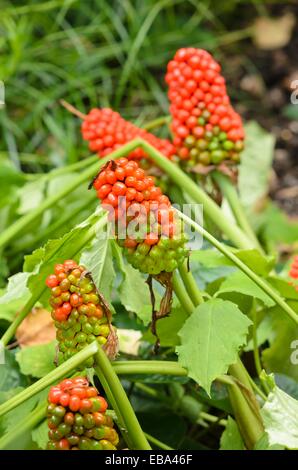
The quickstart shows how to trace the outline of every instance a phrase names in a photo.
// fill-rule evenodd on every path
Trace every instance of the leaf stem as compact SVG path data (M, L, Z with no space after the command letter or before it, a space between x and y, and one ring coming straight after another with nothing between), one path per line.
M238 258L233 253L228 247L221 243L201 226L180 211L176 210L178 214L184 221L190 225L197 231L202 235L214 246L229 259L242 271L257 285L277 304L281 307L284 312L298 325L298 316L295 312L283 299L280 295L273 290L269 284L256 274L245 264Z
M132 448L136 450L150 450L151 448L143 432L128 398L116 373L102 349L99 348L95 355L98 367L104 376L109 386L110 391L113 396L113 398L117 404L119 410L130 439L132 443Z
M41 402L35 409L25 416L19 421L5 434L0 438L0 450L17 450L12 447L13 442L15 441L24 434L29 432L39 424L45 416L46 412L46 405L45 401Z
M117 375L131 375L140 374L153 375L157 374L177 376L187 376L187 370L179 365L177 362L171 361L114 361L112 365L114 370Z
M55 369L39 380L4 403L0 407L0 416L5 414L14 408L44 389L48 386L66 376L75 369L82 363L89 358L95 355L99 348L98 343L95 341L77 353L72 357Z
M235 218L239 226L253 242L256 248L258 248L263 254L264 251L256 235L249 222L239 198L236 188L228 177L220 173L215 171L212 175L214 179L220 188L221 192L226 198L231 208Z
M191 300L184 287L184 286L176 272L173 273L172 282L174 291L181 305L188 316L191 315L195 307L194 306Z

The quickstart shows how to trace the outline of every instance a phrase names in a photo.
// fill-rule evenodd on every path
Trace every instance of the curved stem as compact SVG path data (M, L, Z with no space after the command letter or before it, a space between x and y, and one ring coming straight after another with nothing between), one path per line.
M195 307L199 305L204 302L203 296L202 295L197 285L192 273L187 268L186 263L184 263L179 267L179 271L180 275L185 287L188 294Z
M172 282L174 291L180 303L187 315L191 315L194 309L194 306L183 285L176 272L173 273Z
M250 268L234 255L230 249L223 244L218 241L214 237L198 224L185 215L181 211L176 210L181 219L182 219L191 226L202 235L214 246L229 259L242 271L257 285L277 304L281 307L284 312L298 325L298 316L292 308L284 301L280 295L276 293L274 289L267 283L250 269Z
M128 431L129 437L132 443L133 449L138 450L150 450L151 448L143 432L128 398L111 364L102 349L98 349L96 356L97 363L109 386L110 391L114 399L117 403L118 408L121 414L125 427Z
M35 291L25 305L21 311L11 324L3 335L1 339L2 345L6 346L10 340L14 335L18 327L24 319L30 312L36 303L43 293L47 288L45 284L45 279L41 279L37 286ZM91 227L81 239L80 244L75 246L75 249L71 255L73 258L87 243L94 237L95 231L103 227L107 222L107 216L103 214L103 216L98 223Z
M0 416L5 414L28 399L35 395L39 392L43 390L48 386L66 376L75 369L82 363L89 358L95 355L99 348L98 343L95 341L77 353L72 357L58 367L36 382L7 401L0 406Z
M263 249L260 244L259 240L257 239L256 235L249 222L239 198L236 188L228 177L218 172L213 172L212 176L220 188L221 192L226 198L231 208L235 218L239 226L253 242L258 249L263 253L264 253Z
M0 234L0 249L4 246L26 228L34 221L40 217L45 211L54 205L82 184L94 177L105 164L112 159L118 159L126 155L140 146L138 139L135 139L107 156L97 161L61 189L47 199L36 208L23 216Z
M3 450L16 450L12 448L12 443L24 434L30 432L34 428L42 421L46 414L46 402L42 401L34 410L30 412L30 414L25 416L19 421L5 434L0 438L0 449Z

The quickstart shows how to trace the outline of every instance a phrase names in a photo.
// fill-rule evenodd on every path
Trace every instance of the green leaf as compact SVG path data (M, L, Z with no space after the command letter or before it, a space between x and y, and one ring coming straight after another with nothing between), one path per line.
M298 337L298 326L294 324L292 320L284 316L279 306L276 306L271 309L267 313L271 320L271 326L273 334L271 335L270 346L262 352L262 361L267 370L271 372L284 374L294 379L298 380L298 345L297 341ZM292 301L288 301L289 306L298 311L298 302Z
M298 292L295 288L295 287L289 284L289 281L276 277L272 276L268 278L268 281L274 289L278 291L282 297L284 297L288 299L298 300Z
M228 418L226 427L224 431L221 436L220 443L220 450L245 450L245 446L244 444L240 433L236 422L229 416Z
M255 122L249 122L245 127L246 136L245 143L245 148L241 157L241 162L239 166L239 173L238 186L241 200L244 206L251 211L264 196L268 194L269 180L271 170L275 140L274 136L265 131Z
M297 418L298 414L298 401L293 398L276 386L274 390L269 395L261 411L266 431L269 438L269 444L273 445L277 444L282 445L289 449L298 449L298 422Z
M275 243L287 243L291 244L296 242L298 238L298 223L288 218L286 214L278 207L273 203L269 203L265 211L264 211L258 216L258 220L259 230L261 234L262 238L267 239L270 244Z
M113 265L110 241L107 233L107 236L94 238L90 247L83 251L80 260L80 264L84 266L92 273L92 277L98 290L103 294L105 298L109 299L111 298L112 290L116 275Z
M54 364L56 343L55 341L49 343L40 345L30 346L26 347L22 349L16 354L16 358L20 366L21 372L26 375L30 375L34 377L40 378L44 376L55 368Z
M5 350L5 360L4 364L0 364L0 391L6 391L17 387L24 386L28 385L28 378L26 377L20 372L18 364L15 358L14 353L6 349Z
M114 242L112 245L113 253L116 259L116 261L122 275L122 280L121 280L118 293L122 304L126 309L128 311L134 312L142 321L146 325L151 321L151 306L149 289L144 278L139 271L135 269L123 259L120 247Z
M261 300L265 305L269 307L274 305L274 301L258 286L249 278L242 272L238 271L231 274L221 285L217 293L217 295L228 292L237 292Z
M269 440L267 432L266 434L265 432L256 444L254 448L254 450L284 450L284 446L278 445L280 444L271 445L269 444Z
M193 378L210 396L210 388L213 380L218 376L227 372L229 366L236 362L239 350L246 342L246 338L251 321L244 315L241 312L236 305L231 302L218 299L212 299L197 307L192 314L186 321L179 333L181 340L181 345L176 348L179 358L179 362L182 366L187 368L189 377Z
M27 283L30 273L25 272L21 272L14 275L9 278L5 294L0 297L0 305L3 305L17 299L25 299L29 296L29 291L27 287Z
M20 202L18 209L18 214L23 215L32 210L38 207L44 198L45 183L45 179L40 178L26 184L19 190L19 194Z
M37 444L39 449L45 450L47 446L48 440L48 431L49 431L47 422L45 419L40 425L33 430L32 431L32 440Z
M180 344L180 339L178 335L179 330L180 330L188 317L184 310L179 306L171 309L170 315L162 319L157 322L157 335L160 341L160 345L163 347L170 347L175 346ZM147 331L143 336L142 340L149 341L155 344L156 339L150 331Z

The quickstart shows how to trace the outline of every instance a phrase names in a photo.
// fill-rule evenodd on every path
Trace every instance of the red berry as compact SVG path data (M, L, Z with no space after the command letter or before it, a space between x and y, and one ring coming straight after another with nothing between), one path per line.
M51 275L47 277L46 281L46 285L51 288L55 287L59 284L58 277L57 279L56 275Z
M69 402L69 407L71 411L75 412L79 410L81 406L81 401L79 397L75 396L71 396Z

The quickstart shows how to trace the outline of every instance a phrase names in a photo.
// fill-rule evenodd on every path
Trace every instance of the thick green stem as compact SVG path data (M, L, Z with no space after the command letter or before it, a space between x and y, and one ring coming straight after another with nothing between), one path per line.
M31 223L37 219L48 209L54 205L79 186L93 178L108 161L112 159L118 159L126 155L140 146L140 142L136 139L118 149L102 159L97 161L61 189L47 199L36 208L16 221L4 231L0 234L0 248L6 245L11 240L24 231Z
M213 177L216 182L220 188L221 192L226 198L231 208L235 218L239 226L253 242L256 248L263 252L263 248L261 246L259 241L256 236L256 235L249 222L239 198L237 191L231 180L226 176L219 172L214 172Z
M1 405L0 406L0 417L44 389L53 383L58 381L66 376L75 369L82 363L88 359L96 354L99 348L98 343L95 341L77 353L72 357L64 363L33 384L10 399Z
M172 282L174 291L180 303L187 315L191 315L194 309L194 306L183 285L176 272L173 273Z
M229 259L242 271L257 285L277 304L281 307L284 312L298 325L298 316L295 312L269 284L252 271L251 269L238 258L233 253L228 247L216 240L216 238L214 237L198 224L185 215L181 212L177 210L178 215L188 224L191 226L203 236L214 246Z
M187 269L186 263L184 263L179 267L179 271L180 275L185 287L188 294L195 307L199 305L204 302L203 296L202 295L197 285L192 273Z
M129 375L146 374L153 375L157 374L177 376L187 376L187 370L180 366L177 362L171 361L114 361L112 364L114 370L117 375Z
M29 432L34 428L42 421L45 416L46 412L46 402L42 402L28 415L25 416L19 421L5 434L0 438L0 450L17 450L13 448L13 443L18 440L18 438L25 434Z
M47 288L45 284L45 279L40 279L35 291L27 302L26 304L15 319L11 324L4 334L1 339L2 343L5 347L14 335L18 327L24 319L30 312L36 303L43 293ZM103 215L99 222L90 228L80 240L80 244L75 245L75 249L71 255L73 258L87 243L94 237L95 231L105 226L107 222L107 216Z
M111 393L118 406L124 425L127 430L130 439L134 450L150 450L151 448L143 432L128 398L110 362L102 350L98 349L96 356L97 363L108 384Z
M145 141L138 138L139 144L155 163L170 176L171 179L182 189L191 196L195 203L202 204L206 213L210 218L235 245L236 246L243 249L249 249L254 247L254 245L250 239L234 224L227 220L221 210L213 200L188 176L176 165L166 158L157 150Z

